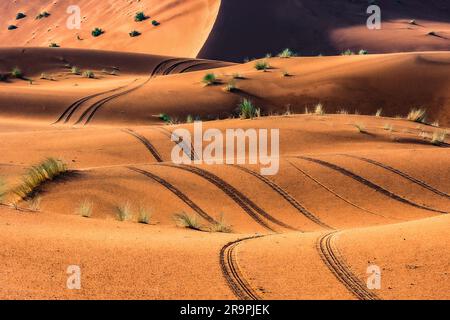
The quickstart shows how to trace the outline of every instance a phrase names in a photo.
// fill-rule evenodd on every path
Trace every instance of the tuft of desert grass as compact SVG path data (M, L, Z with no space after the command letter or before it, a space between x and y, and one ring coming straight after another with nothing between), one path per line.
M76 66L72 66L74 67L71 67L71 73L74 75L79 75L81 74L81 70Z
M348 110L344 109L340 109L338 112L337 110L337 114L346 115L350 114L349 113Z
M392 132L394 129L393 125L388 123L386 123L385 125L384 123L383 129L387 131Z
M117 220L122 222L130 220L132 216L130 204L128 203L126 203L122 205L119 205L115 207L116 215Z
M206 85L204 86L208 86L216 84L217 80L217 78L215 74L213 73L208 73L203 77L202 82Z
M186 123L193 123L194 121L194 117L192 115L188 115L186 118Z
M11 71L11 76L14 78L19 79L23 78L23 72L18 67L14 67Z
M150 224L152 215L150 211L146 208L142 206L139 208L138 219L138 223L143 224Z
M259 60L255 62L255 69L261 71L267 71L270 67L269 63L265 60Z
M7 187L5 182L3 178L1 176L0 178L0 204L3 203L5 196L6 198L7 192Z
M292 75L289 71L286 70L282 71L283 78L284 77L291 77Z
M242 75L243 74L238 73L233 73L232 76L232 78L236 80L241 80L246 78Z
M444 130L438 130L434 132L431 139L431 142L433 145L440 146L444 144L448 134L448 132Z
M261 113L261 110L254 105L251 100L247 99L243 99L243 101L239 104L240 116L241 119L252 119L256 117L259 117Z
M377 117L381 117L383 110L384 109L379 108L381 109L378 109L375 115Z
M279 53L278 57L283 58L290 58L295 56L295 53L291 50L288 48L284 49L281 53Z
M29 209L36 212L40 210L41 198L42 197L37 196L35 197L34 197L28 201Z
M84 75L82 76L89 79L93 79L95 78L95 74L94 72L90 70L85 70L87 71L84 71L82 75Z
M232 227L225 222L224 216L225 215L221 214L218 220L210 226L209 230L211 231L209 232L220 233L232 233L233 231Z
M325 110L323 105L321 104L323 103L320 103L315 106L314 114L317 115L325 115Z
M411 109L407 117L407 120L420 123L425 123L426 121L426 109L418 109L414 108L412 109Z
M365 124L361 123L355 123L354 125L360 133L367 133L367 130Z
M224 91L228 92L232 92L236 91L237 87L236 82L233 78L232 80L230 80L224 88Z
M201 226L196 216L192 216L187 214L184 212L180 213L176 213L174 217L175 221L179 227L186 228L194 230L201 231Z
M20 199L25 199L33 195L37 188L47 181L50 181L64 173L67 172L67 167L65 163L59 160L52 158L48 158L42 162L30 168L23 177L21 183L11 191Z
M76 211L76 213L85 218L89 218L92 216L93 210L93 202L88 200L83 200L85 201L82 201Z
M431 126L436 127L440 127L439 121L435 120L437 121L434 121L431 125Z

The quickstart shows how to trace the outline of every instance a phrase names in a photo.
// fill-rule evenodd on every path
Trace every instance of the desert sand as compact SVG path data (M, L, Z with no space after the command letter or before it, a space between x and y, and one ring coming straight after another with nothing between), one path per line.
M370 37L356 12L362 2L355 1L339 7L335 1L284 1L274 10L273 4L258 1L260 15L244 20L257 5L255 1L125 1L79 1L83 14L82 30L64 30L67 1L38 1L3 1L0 10L18 30L0 30L0 75L0 177L6 191L0 205L0 299L277 299L450 299L450 282L450 148L448 136L433 144L433 134L450 132L450 26L447 1L411 1L403 11L399 4L386 5L387 26ZM184 166L173 165L171 133L180 128L194 133L193 117L203 121L204 130L251 129L280 129L279 173L273 176L260 175L261 165L203 164ZM17 200L12 192L30 167L49 157L62 160L69 171L39 186L32 196ZM261 109L261 117L240 120L238 106L245 97ZM81 290L67 289L67 268L73 265L81 267ZM179 227L173 217L182 212L197 219L201 230ZM261 58L267 52L276 52L288 46L310 56ZM368 289L368 267L375 266L381 271L381 288ZM406 119L412 108L426 108L427 121L417 122ZM364 48L375 54L340 56L341 50ZM124 222L117 218L117 207L128 207L131 215ZM83 217L78 211L84 201L92 204L91 216ZM138 23L132 19L137 11L147 12L149 19ZM94 39L89 31L96 26L104 28L106 33ZM219 221L229 228L228 232L216 232L210 228ZM138 222L140 208L149 212L148 223ZM217 78L208 86L201 81L208 72ZM257 61L269 64L266 71L255 70ZM52 15L36 21L35 15L46 10ZM134 39L127 35L134 28L143 34ZM14 20L17 12L27 13L26 19ZM256 61L242 62L243 57L259 57ZM14 77L10 71L20 68L21 76ZM425 30L435 30L439 36L428 36ZM156 19L162 24L153 27L151 20ZM62 47L47 48L53 41ZM408 24L409 19L416 19L417 25Z

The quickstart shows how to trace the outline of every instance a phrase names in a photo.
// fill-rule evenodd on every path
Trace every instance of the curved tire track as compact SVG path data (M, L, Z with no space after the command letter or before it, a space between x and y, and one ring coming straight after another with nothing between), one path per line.
M132 136L139 140L147 149L150 152L157 162L163 162L162 157L154 146L148 139L141 135L131 129L124 129L121 131Z
M293 207L304 216L310 220L318 225L327 229L334 229L320 220L320 219L308 210L303 206L293 197L286 191L277 184L266 177L262 175L247 168L237 165L232 166L255 177L264 183L284 198Z
M443 214L447 214L447 212L421 205L409 200L402 197L376 184L346 169L339 166L322 160L306 157L298 157L298 158L321 165L328 168L336 171L359 182L364 185L374 190L395 200L402 203L421 209L425 210L439 213Z
M375 294L367 289L367 287L359 278L354 275L341 256L334 243L334 238L337 234L337 232L332 232L324 235L319 238L316 245L322 260L338 280L359 300L380 300L380 298Z
M262 217L281 227L294 231L300 231L284 223L273 217L258 206L252 201L235 188L217 176L207 171L196 167L185 165L161 164L163 166L171 167L190 172L197 175L213 184L220 189L226 194L248 214L252 219L263 227L270 231L274 232L276 231L260 218Z
M181 137L177 136L175 137L178 137L178 141L173 141L172 139L173 131L172 133L169 129L162 127L158 127L158 128L162 134L163 133L167 138L168 136L169 140L173 142L180 147L187 156L193 161L200 159L200 157L196 153L193 145L190 141L190 146L186 144L188 143L184 141L183 141ZM190 154L186 151L190 149L191 150Z
M203 210L196 204L191 200L182 192L177 188L162 178L150 172L134 167L128 167L128 169L134 172L145 176L157 182L173 193L175 195L184 202L200 216L204 219L210 223L215 224L218 222Z
M353 155L343 154L341 155L343 156L360 160L368 163L382 168L406 179L432 192L440 196L446 197L446 198L450 199L450 195L431 186L426 183L407 174L399 170L389 166L377 161L370 159Z
M229 243L222 248L220 254L220 265L225 279L230 288L233 292L236 297L241 300L261 300L261 299L256 292L250 285L243 275L241 271L237 262L236 252L236 248L242 243L249 240L257 239L264 236L255 236L234 241Z

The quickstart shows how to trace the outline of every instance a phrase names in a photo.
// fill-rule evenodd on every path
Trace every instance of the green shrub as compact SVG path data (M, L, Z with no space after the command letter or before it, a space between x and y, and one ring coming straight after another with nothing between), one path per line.
M207 86L215 84L217 81L217 79L214 73L208 73L203 77L202 82Z
M362 49L357 53L360 55L367 55L370 53L366 50Z
M89 70L83 72L83 77L91 79L94 79L95 77L95 75L93 71Z
M16 67L14 68L13 68L11 72L11 76L18 79L23 78L23 74L21 70L17 67Z
M137 12L135 16L135 20L136 22L140 22L148 19L149 17L144 14L146 13L142 12Z
M97 37L103 34L104 32L105 31L100 28L96 28L92 30L92 35L93 37Z
M156 20L152 20L152 25L155 26L155 27L161 25L159 24L161 23Z
M160 120L168 124L172 123L172 119L169 115L162 113L163 114L159 114L158 117Z
M16 19L17 20L24 19L26 16L24 13L20 12L18 14L17 12Z
M239 104L240 116L241 119L252 119L260 116L260 109L253 105L251 101L247 99L243 99L243 101Z
M129 33L130 37L136 37L141 35L142 34L138 31L134 30Z
M347 49L347 50L341 53L341 55L346 56L356 55L355 54L355 53L349 49Z
M8 30L14 30L18 28L17 26L13 25L9 25L8 28Z
M51 14L46 11L40 13L36 16L36 20L38 20L49 17L50 15Z
M270 66L268 62L264 60L260 60L255 63L255 69L257 70L261 70L265 71L270 68Z

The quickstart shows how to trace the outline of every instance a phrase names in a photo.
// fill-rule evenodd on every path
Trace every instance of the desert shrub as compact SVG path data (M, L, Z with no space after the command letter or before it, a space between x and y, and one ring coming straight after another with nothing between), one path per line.
M18 14L17 12L16 19L17 20L24 19L26 16L24 13L20 12Z
M36 190L40 186L46 181L50 181L54 179L67 171L67 165L60 160L57 160L53 158L48 158L42 162L30 168L26 173L22 179L22 181L12 192L21 199L25 199L31 196Z
M40 209L41 199L42 201L41 197L37 196L35 197L34 197L28 201L29 209L36 212L37 211L41 210Z
M186 123L193 123L194 121L194 117L192 115L188 115L186 119Z
M288 48L284 49L281 53L279 53L278 57L283 58L290 58L295 56L295 53Z
M102 29L97 27L98 28L93 29L92 32L91 31L93 37L97 37L103 34L104 33L104 29L103 31Z
M159 24L161 23L156 20L152 20L152 25L155 26L155 27L161 25Z
M394 129L393 125L388 123L384 124L383 128L384 130L392 132Z
M148 19L149 17L144 14L146 13L142 12L137 12L135 16L135 20L136 22L140 22Z
M245 79L245 78L242 74L238 73L233 73L232 76L232 78L238 80Z
M315 106L314 114L317 115L325 115L325 110L322 104L323 103L320 103Z
M291 77L292 75L293 74L289 73L289 71L286 70L282 71L283 78L284 77Z
M221 233L232 233L233 231L232 227L225 222L223 214L221 214L219 219L215 223L214 222L210 228L211 233L212 232Z
M243 119L252 119L259 116L260 114L260 109L255 106L251 101L247 99L243 99L243 101L239 104L240 118Z
M76 211L76 213L82 217L86 218L90 218L92 216L93 210L93 202L88 200L83 200L85 201L82 201Z
M362 49L357 53L360 55L367 55L370 53L366 50Z
M90 70L85 70L87 71L84 71L82 75L83 75L83 77L91 79L94 79L95 77L95 76L94 72Z
M172 119L169 115L162 113L158 115L158 118L162 121L168 124L172 123Z
M202 82L207 86L215 84L217 81L217 79L214 73L208 73L203 77Z
M141 35L142 34L138 31L134 30L129 33L130 37L136 37Z
M447 139L448 132L443 130L439 130L434 132L431 139L431 143L434 145L439 146L445 143L446 137Z
M378 109L375 115L377 117L381 117L383 110L384 109L379 108L381 109Z
M255 63L255 68L256 70L260 70L261 72L261 70L265 71L270 68L270 66L268 62L264 60L260 60Z
M59 48L60 46L60 45L56 43L53 43L49 44L49 47L52 48Z
M407 117L407 120L420 123L425 123L426 121L426 111L427 110L418 108L420 109L412 108Z
M78 66L74 66L72 67L71 68L71 73L74 75L80 75L81 71L80 68L76 67Z
M40 13L36 16L36 20L38 20L49 17L50 15L51 14L46 11Z
M11 72L11 76L18 79L23 78L23 72L18 67L14 67Z
M117 220L124 222L125 221L130 220L132 216L131 211L131 209L129 203L125 203L127 204L116 206L115 208Z
M355 55L355 53L349 49L345 50L345 51L341 53L341 55L346 56Z
M151 216L152 216L150 212L147 208L143 207L140 207L139 210L138 219L138 223L143 224L150 224L151 220Z
M227 84L224 89L227 92L232 92L236 91L237 87L236 85L236 81L233 79L231 80L230 80Z
M174 218L176 223L179 227L186 228L194 230L201 231L201 226L196 216L191 216L187 214L184 212L180 213L175 214Z
M14 30L18 28L17 26L13 25L9 25L8 28L8 30Z
M354 125L360 133L367 133L366 127L365 124L361 123L355 123Z

